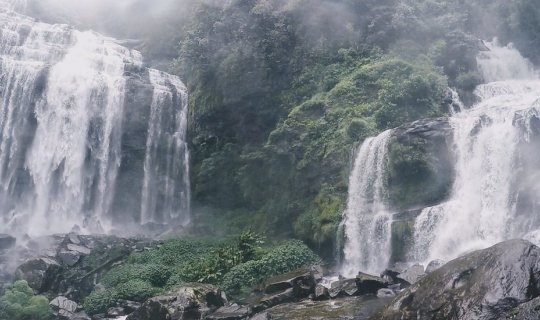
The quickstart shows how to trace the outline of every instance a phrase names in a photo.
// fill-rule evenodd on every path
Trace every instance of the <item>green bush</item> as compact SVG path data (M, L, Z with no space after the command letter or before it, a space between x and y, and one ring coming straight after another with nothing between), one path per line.
M165 285L172 274L171 269L165 265L152 263L150 264L125 264L108 272L103 279L104 284L110 287L114 287L118 285L135 279L145 281L157 287Z
M154 287L148 282L139 279L135 279L121 284L116 287L117 294L116 298L121 299L135 301L139 302L143 302L147 299L156 295L163 291Z
M273 249L259 259L246 262L231 269L222 279L221 286L224 290L230 293L237 293L243 288L252 286L261 282L267 278L292 271L305 266L316 264L321 262L320 258L304 244L300 241L292 240Z
M47 298L43 296L36 296L26 281L17 281L7 289L4 295L0 297L0 319L19 320L46 320L51 318L52 314Z
M105 313L108 309L116 304L117 298L117 291L108 289L110 290L96 291L92 292L85 300L84 304L84 308L86 312L90 315L92 315L101 313Z

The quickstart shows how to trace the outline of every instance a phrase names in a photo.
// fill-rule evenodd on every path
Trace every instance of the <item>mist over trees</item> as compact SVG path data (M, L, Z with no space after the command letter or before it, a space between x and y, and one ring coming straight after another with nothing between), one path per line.
M530 60L539 61L540 8L534 0L491 1L487 0L239 0L223 1L171 0L149 1L140 0L104 1L33 0L28 7L44 19L72 23L81 28L91 28L116 37L140 39L136 48L144 52L150 64L176 72L187 83L190 91L190 144L192 155L192 181L195 211L201 223L212 221L216 232L227 232L252 225L274 234L300 237L315 246L331 250L346 198L348 170L352 150L367 137L382 131L417 119L445 115L448 109L448 87L455 88L469 105L474 102L472 91L482 80L476 66L476 55L485 48L481 42L496 37L503 43L513 42ZM411 168L421 170L426 167L421 152L406 159Z

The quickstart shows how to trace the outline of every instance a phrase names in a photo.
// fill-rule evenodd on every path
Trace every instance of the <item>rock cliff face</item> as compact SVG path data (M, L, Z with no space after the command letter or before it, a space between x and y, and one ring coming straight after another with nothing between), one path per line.
M1 0L0 8L0 230L20 234L43 235L59 232L69 232L76 225L86 232L107 232L120 222L123 230L130 224L186 222L189 217L190 196L189 177L189 157L186 140L187 124L187 90L179 78L145 67L141 53L122 46L118 41L90 31L80 32L66 25L54 25L41 22L19 13L15 0Z

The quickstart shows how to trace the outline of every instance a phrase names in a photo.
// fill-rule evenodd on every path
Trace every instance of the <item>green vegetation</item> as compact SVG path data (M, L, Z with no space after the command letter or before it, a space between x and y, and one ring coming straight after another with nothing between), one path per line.
M36 296L26 281L18 281L8 287L4 295L0 297L0 319L21 320L46 320L52 318L52 311L49 306L49 303L46 297L42 296Z
M85 300L85 309L90 314L102 313L115 304L118 299L122 299L143 302L150 297L158 295L179 284L193 282L208 283L218 285L230 293L238 293L239 289L251 287L268 277L295 270L301 267L319 263L320 259L307 247L299 241L289 241L272 246L266 245L261 236L250 230L246 230L234 239L217 241L213 240L188 239L170 240L160 244L155 244L150 250L132 253L124 263L112 269L105 274L102 280L106 290L92 292Z

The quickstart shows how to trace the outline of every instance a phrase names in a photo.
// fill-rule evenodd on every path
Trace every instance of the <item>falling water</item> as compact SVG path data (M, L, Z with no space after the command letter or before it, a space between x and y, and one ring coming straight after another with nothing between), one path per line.
M524 123L530 123L530 118L538 115L540 92L540 78L532 65L511 46L501 47L494 43L488 44L490 51L482 52L478 58L478 65L487 83L478 87L475 93L481 101L472 108L453 115L450 120L454 134L454 148L457 160L456 167L456 176L451 197L448 202L431 208L424 209L415 224L415 238L414 259L419 261L438 258L448 260L469 251L489 246L506 239L524 236L538 227L527 223L518 222L522 219L516 209L516 191L513 186L519 183L515 175L521 170L518 160L519 144L529 139L528 130L516 124L516 116L523 114L529 118Z
M387 167L387 155L388 143L392 134L391 129L374 138L370 138L365 141L358 152L350 177L348 202L343 221L346 240L344 248L344 259L341 273L346 276L353 276L359 271L379 273L388 265L390 254L390 232L391 216L385 204L385 175Z
M88 232L102 232L112 227L114 222L152 222L187 221L189 212L189 156L186 143L187 113L187 96L185 87L178 78L158 71L144 68L140 53L121 46L115 40L90 31L80 32L66 25L52 25L38 22L14 11L22 1L0 1L0 231L36 234L68 231L76 225ZM127 212L121 217L112 208L123 208ZM119 180L131 190L119 187ZM132 141L144 141L138 145Z

